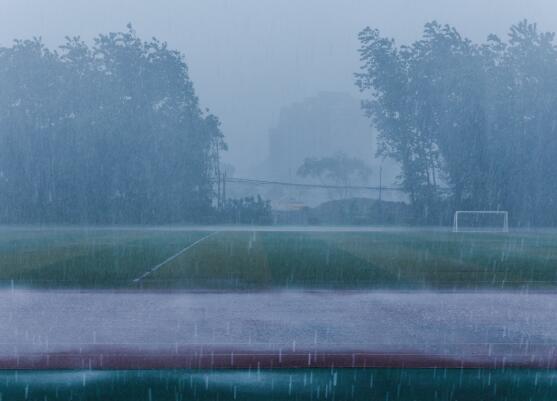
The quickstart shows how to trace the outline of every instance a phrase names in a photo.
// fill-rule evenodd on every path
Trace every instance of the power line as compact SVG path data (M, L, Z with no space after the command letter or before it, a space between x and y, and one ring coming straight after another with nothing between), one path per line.
M355 190L394 191L406 192L405 188L398 186L356 186L352 185L344 186L321 184L314 184L298 183L279 181L244 178L236 178L226 177L223 181L230 183L241 183L259 185L269 185L293 187L308 188L350 190ZM445 187L437 187L438 190L443 191L451 191L451 188Z
M347 186L343 186L320 184L311 184L297 183L278 181L265 180L244 178L226 178L226 181L230 183L243 183L259 185L268 185L283 186L305 188L335 189L352 190L383 190L400 191L404 191L404 189L400 187L369 186L355 186L351 185Z

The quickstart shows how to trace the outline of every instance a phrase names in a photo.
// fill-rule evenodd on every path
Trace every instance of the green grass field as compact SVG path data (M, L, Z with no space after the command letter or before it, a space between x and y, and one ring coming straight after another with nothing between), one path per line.
M19 371L0 372L0 392L6 400L119 400L123 401L184 400L235 400L239 401L264 400L395 400L422 401L445 400L493 400L520 401L529 400L544 401L555 400L557 396L557 385L554 372L545 370L417 369L299 369L295 370L264 370L260 371L230 370L156 371L51 371L47 372Z
M0 228L0 282L4 286L84 288L126 288L229 289L311 288L384 289L555 288L557 284L557 233L459 234L435 231L336 232L222 231L198 243L137 283L133 280L203 237L212 231L133 229L44 229Z

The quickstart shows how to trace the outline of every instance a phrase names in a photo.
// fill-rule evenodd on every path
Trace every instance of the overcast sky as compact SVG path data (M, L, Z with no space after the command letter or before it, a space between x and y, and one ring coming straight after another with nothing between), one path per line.
M420 35L424 23L433 19L454 25L463 33L475 40L482 40L491 32L504 35L511 24L525 18L538 23L543 30L557 31L557 1L551 0L119 0L0 0L0 45L9 45L14 38L41 36L50 47L60 44L66 35L79 35L88 40L98 33L124 29L127 22L132 22L139 35L145 38L155 36L183 52L190 68L190 72L203 107L208 107L221 118L230 149L226 158L236 166L238 175L247 175L266 156L268 129L274 125L281 106L324 91L338 91L358 93L353 84L353 74L358 68L357 33L367 25L381 29L385 35L393 36L402 42L410 42Z

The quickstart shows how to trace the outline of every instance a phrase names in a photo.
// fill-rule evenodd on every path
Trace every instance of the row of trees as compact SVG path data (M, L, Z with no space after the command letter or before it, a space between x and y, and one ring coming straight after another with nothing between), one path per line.
M432 22L426 25L422 39L408 46L397 46L394 40L382 36L379 31L368 28L360 32L362 67L357 76L357 86L368 95L362 106L379 131L380 153L398 160L402 168L401 182L411 198L416 217L423 222L438 220L442 210L467 209L508 209L516 223L523 225L538 225L557 224L557 135L557 49L552 33L540 32L535 25L524 21L512 27L507 42L493 35L484 43L478 44L466 39L453 28Z
M219 162L219 151L225 148L217 117L201 110L182 55L155 39L144 43L129 25L127 31L98 36L90 47L78 38L68 38L65 44L55 51L49 49L38 39L15 42L11 48L0 48L0 218L2 222L162 223L199 220L212 212L213 190L212 179Z
M217 216L218 221L227 224L267 225L273 224L272 210L270 201L265 200L258 195L255 197L247 197L236 199L227 199L224 203Z

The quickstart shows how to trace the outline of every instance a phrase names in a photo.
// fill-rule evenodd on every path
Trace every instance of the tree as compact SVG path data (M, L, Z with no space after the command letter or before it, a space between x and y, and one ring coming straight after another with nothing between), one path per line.
M226 148L217 117L201 111L183 56L155 39L144 43L129 24L127 31L98 36L91 47L77 37L67 39L57 52L47 49L40 40L18 41L10 48L0 48L0 215L4 222L157 223L191 221L212 213L214 171L219 162L219 152Z
M557 155L553 109L557 102L557 54L553 34L539 32L536 26L525 21L511 27L508 44L492 34L484 44L476 44L461 36L454 28L432 22L425 26L423 38L408 46L397 47L392 39L382 37L379 31L368 28L360 33L362 66L355 83L369 96L363 103L363 108L380 131L380 152L394 158L402 165L401 183L410 196L417 220L427 222L437 221L444 201L449 200L453 209L508 209L519 224L540 224L550 216L557 223L555 208L556 185L550 177ZM448 193L441 190L442 185L451 188Z
M227 199L220 213L220 221L229 224L272 225L272 210L270 201L264 201L258 194L257 197L246 197L238 199Z
M297 176L306 177L318 178L324 183L333 184L345 187L349 186L354 182L367 182L371 173L371 169L360 159L348 157L345 153L339 152L333 156L321 158L306 158L301 166L297 169ZM344 188L342 191L343 196L347 196L349 192L349 188Z

